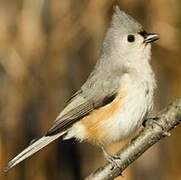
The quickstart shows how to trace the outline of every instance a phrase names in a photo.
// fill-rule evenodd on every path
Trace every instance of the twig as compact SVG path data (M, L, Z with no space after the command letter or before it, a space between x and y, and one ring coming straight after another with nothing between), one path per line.
M110 180L115 178L122 174L123 170L124 170L134 161L153 145L166 136L170 135L169 131L173 129L180 123L181 123L181 98L178 98L175 102L171 104L166 108L161 111L157 116L157 120L150 120L148 124L147 122L145 128L128 144L116 154L121 158L118 162L120 168L118 168L112 169L112 168L111 164L106 164L105 166L101 167L87 177L86 180Z

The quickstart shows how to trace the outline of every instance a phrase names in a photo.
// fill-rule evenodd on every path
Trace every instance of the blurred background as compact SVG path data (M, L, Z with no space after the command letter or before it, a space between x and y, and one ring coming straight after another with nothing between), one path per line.
M153 51L152 65L157 76L158 87L155 98L156 107L154 111L156 113L181 94L181 1L177 0L171 0L167 1L161 0L122 0L118 1L102 0L51 0L0 0L0 180L7 180L79 180L84 178L95 169L104 163L104 161L101 150L88 144L84 143L79 144L74 141L54 142L42 151L12 170L7 174L3 173L3 169L9 160L28 145L31 140L42 135L49 127L58 114L65 105L68 99L82 84L86 79L99 56L102 41L111 18L113 11L113 6L118 3L120 8L133 16L141 22L147 30L159 33L162 38L153 45ZM181 128L177 128L172 134L172 136L163 140L154 146L129 167L124 173L124 180L181 180ZM115 152L120 148L121 144L108 147L110 152Z

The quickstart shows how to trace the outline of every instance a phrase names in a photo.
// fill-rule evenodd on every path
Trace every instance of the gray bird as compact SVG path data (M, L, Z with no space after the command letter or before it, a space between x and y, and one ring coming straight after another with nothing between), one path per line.
M31 144L13 159L9 162L6 170L8 170L21 162L46 146L57 138L66 139L75 138L80 141L87 141L93 144L100 146L103 150L105 156L108 161L114 162L114 158L105 151L104 147L108 144L117 142L127 137L141 126L142 122L152 109L153 105L153 99L154 91L156 86L154 74L150 65L151 53L151 42L160 39L156 33L147 33L137 21L122 11L116 6L112 19L111 24L107 32L104 40L100 57L92 72L79 91L74 94L68 104L61 112L45 135Z

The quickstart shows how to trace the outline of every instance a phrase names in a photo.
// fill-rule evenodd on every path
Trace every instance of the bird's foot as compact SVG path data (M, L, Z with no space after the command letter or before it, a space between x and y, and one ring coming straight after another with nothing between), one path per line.
M106 161L107 160L111 165L112 166L111 169L112 170L117 168L120 169L120 166L118 161L120 161L120 157L115 155L113 156L109 155L111 156L107 157Z
M143 121L142 125L145 127L147 126L145 125L149 125L153 126L155 124L161 128L163 132L164 137L165 136L169 136L172 134L164 130L164 128L160 125L158 121L157 121L159 117L157 116L153 116L155 117L149 117Z
M123 176L122 174L121 167L119 163L119 161L122 159L117 155L110 155L110 154L106 152L106 151L102 146L103 153L105 158L107 162L111 164L111 170L118 169L121 171L120 175Z
M145 127L147 126L145 125L150 125L154 123L158 124L157 121L159 117L155 116L151 116L145 119L144 120L142 124L144 128Z

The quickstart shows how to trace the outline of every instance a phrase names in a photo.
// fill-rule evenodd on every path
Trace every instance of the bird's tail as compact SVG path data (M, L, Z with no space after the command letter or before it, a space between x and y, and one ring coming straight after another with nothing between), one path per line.
M10 161L5 169L5 171L8 171L9 170L27 158L31 156L49 144L56 139L65 134L65 132L61 132L61 133L55 135L49 136L44 136L36 141L34 142L30 145L14 158Z

